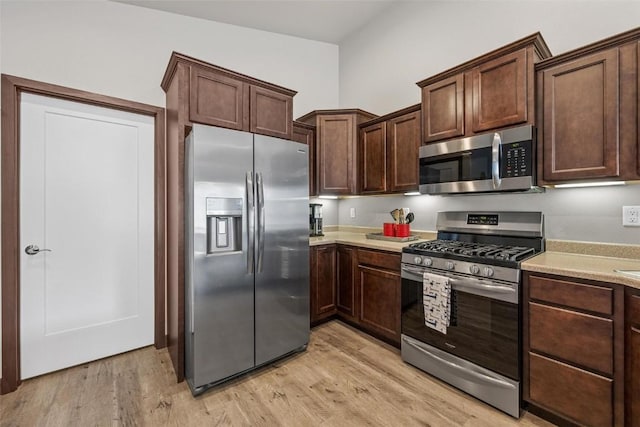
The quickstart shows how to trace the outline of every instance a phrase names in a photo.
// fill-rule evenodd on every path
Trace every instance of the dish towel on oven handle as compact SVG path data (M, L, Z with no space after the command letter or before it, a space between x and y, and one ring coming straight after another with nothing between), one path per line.
M450 318L451 308L450 304L451 288L448 277L425 272L423 275L423 300L425 325L444 334L447 334L447 328L450 324Z

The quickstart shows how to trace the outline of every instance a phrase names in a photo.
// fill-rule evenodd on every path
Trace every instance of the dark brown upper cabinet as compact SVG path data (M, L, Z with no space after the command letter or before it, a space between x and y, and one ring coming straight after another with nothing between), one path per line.
M387 119L387 192L393 192L418 191L419 179L418 175L421 120L420 103L407 109L401 111L400 115Z
M464 72L422 87L422 95L423 109L428 110L428 114L424 113L424 142L431 142L452 138L464 135Z
M359 157L358 184L359 194L375 194L412 191L418 190L418 161L420 142L420 103L377 118L361 125L358 151Z
M636 29L541 62L536 65L537 78L538 132L538 179L541 184L557 184L568 181L585 180L637 180L640 176L640 159L637 123L640 119L638 108L640 29Z
M534 63L552 56L540 33L536 33L434 76L417 83L422 88L423 143L430 143L458 137L469 136L495 129L503 128L525 123L535 124L534 93Z
M471 70L472 90L472 128L474 132L480 132L526 122L528 117L527 92L529 86L533 87L533 78L527 79L527 49L523 48L517 51L489 61ZM533 107L530 114L534 116Z
M179 63L188 68L188 81L180 82L180 88L187 91L183 96L188 105L188 121L250 132L287 139L292 139L292 108L294 91L229 70L177 53L173 52L162 83L163 90L168 91L173 79L182 74L176 72Z
M316 158L315 162L318 188L316 189L318 194L346 195L357 194L358 136L358 127L360 123L378 117L370 113L356 109L347 110L319 110L311 112L298 119L298 121L316 126Z
M387 189L387 143L386 122L380 122L361 128L359 142L359 166L360 184L359 193L363 194L376 193L384 193Z
M309 165L309 196L317 196L317 182L315 160L315 145L316 147L315 136L316 133L315 126L300 122L294 121L293 123L292 140L298 142L308 145Z

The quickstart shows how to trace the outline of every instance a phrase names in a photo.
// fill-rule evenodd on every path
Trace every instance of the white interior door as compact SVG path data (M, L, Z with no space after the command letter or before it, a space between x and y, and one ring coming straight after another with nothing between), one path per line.
M153 343L154 259L154 185L154 123L151 117L24 93L20 105L20 190L21 276L20 318L21 326L21 379L27 378L148 345ZM36 245L41 251L29 256L24 249L29 245Z

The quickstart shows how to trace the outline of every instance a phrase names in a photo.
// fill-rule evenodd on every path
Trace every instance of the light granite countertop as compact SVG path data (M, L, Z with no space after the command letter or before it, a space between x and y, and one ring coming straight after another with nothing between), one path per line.
M370 239L366 237L366 233L372 233L381 232L382 230L378 228L364 227L341 227L337 231L333 227L329 231L325 231L325 237L310 237L310 246L335 243L356 246L365 248L376 249L400 253L403 247L416 242L436 239L436 232L417 230L410 231L412 235L418 235L421 239L402 242L397 242L384 240Z
M521 264L522 270L560 275L564 276L619 284L640 289L640 277L634 277L617 272L615 270L640 271L640 260L636 259L601 256L595 256L575 253L571 253L547 251L525 261Z
M525 261L521 265L521 270L559 275L568 277L613 283L640 289L640 276L626 275L615 270L640 271L640 245L621 245L584 242L547 240L547 251ZM323 237L309 237L310 246L329 244L341 244L400 253L403 247L415 242L436 239L436 233L427 231L411 231L420 235L421 239L408 242L396 242L366 238L366 233L379 232L379 229L363 227L341 227L336 232L333 226Z

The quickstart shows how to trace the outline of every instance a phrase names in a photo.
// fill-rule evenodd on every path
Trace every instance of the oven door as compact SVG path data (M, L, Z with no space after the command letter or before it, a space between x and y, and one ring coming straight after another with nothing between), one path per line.
M520 377L520 322L518 285L442 271L402 264L402 334L450 353L497 373L518 381ZM425 325L423 298L423 275L425 271L449 277L452 288L451 301L451 321L445 335Z

